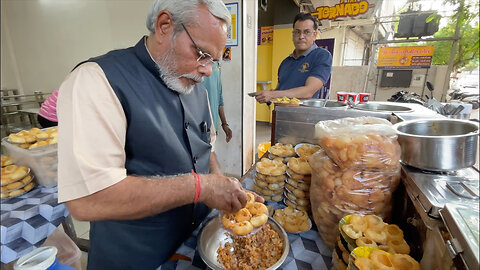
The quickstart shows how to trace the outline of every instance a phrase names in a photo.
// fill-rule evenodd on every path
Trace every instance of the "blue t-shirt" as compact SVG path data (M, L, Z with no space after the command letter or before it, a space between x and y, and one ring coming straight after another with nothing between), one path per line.
M320 48L314 43L305 53L297 58L294 57L293 53L283 60L278 70L278 83L277 90L284 90L304 86L308 77L312 76L320 79L325 85L330 77L332 64L332 56L327 50ZM319 98L321 87L313 96L313 98Z
M215 64L212 67L212 74L208 77L204 77L202 84L207 89L209 102L213 121L214 123L215 130L218 131L219 119L219 115L218 110L219 106L223 106L224 104L222 91L221 76L220 67Z

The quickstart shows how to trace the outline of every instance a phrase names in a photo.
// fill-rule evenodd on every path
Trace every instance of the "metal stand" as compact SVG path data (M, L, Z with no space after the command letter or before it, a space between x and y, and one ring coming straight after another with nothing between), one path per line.
M375 88L373 100L376 101L376 97L378 85L378 80L380 71L381 70L377 68L376 80L375 84Z
M89 247L89 240L77 237L77 235L73 225L73 221L71 215L69 215L63 220L62 225L65 232L79 248L81 250L88 253Z
M424 96L424 92L426 83L429 70L429 68L427 68L426 71L425 76L425 80L423 84L421 95L422 100ZM433 94L432 93L432 97L429 98L433 98Z

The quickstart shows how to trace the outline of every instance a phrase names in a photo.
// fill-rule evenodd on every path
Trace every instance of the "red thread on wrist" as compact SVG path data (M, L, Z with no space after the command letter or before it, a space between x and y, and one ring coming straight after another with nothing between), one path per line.
M194 203L197 203L199 199L201 191L201 186L200 177L197 173L196 174L192 168L192 173L195 179L195 190Z

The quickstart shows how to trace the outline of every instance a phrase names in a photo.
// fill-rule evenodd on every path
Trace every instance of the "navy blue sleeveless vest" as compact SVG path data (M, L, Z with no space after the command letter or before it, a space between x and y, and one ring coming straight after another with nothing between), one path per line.
M127 121L126 140L125 145L127 174L143 176L164 176L188 173L193 169L198 173L208 173L211 147L210 142L210 130L211 122L205 89L199 83L189 95L181 95L169 89L160 78L158 69L148 53L143 38L133 47L114 51L87 61L99 63L123 108ZM187 205L153 216L137 220L119 221L105 221L91 222L90 231L90 244L87 269L154 269L166 261L207 215L209 211L208 207L200 203Z

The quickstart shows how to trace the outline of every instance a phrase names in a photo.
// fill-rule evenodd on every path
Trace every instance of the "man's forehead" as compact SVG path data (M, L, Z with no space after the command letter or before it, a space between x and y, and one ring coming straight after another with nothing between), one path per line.
M294 28L298 29L302 28L305 29L309 28L313 28L314 24L312 20L306 19L308 20L299 20L295 22Z
M207 29L203 27L198 27L197 30L198 31L195 35L198 41L197 44L203 51L209 54L216 59L221 57L223 46L225 44L226 36L226 32L220 27L218 27ZM205 27L211 27L210 25ZM197 34L202 33L204 34Z

